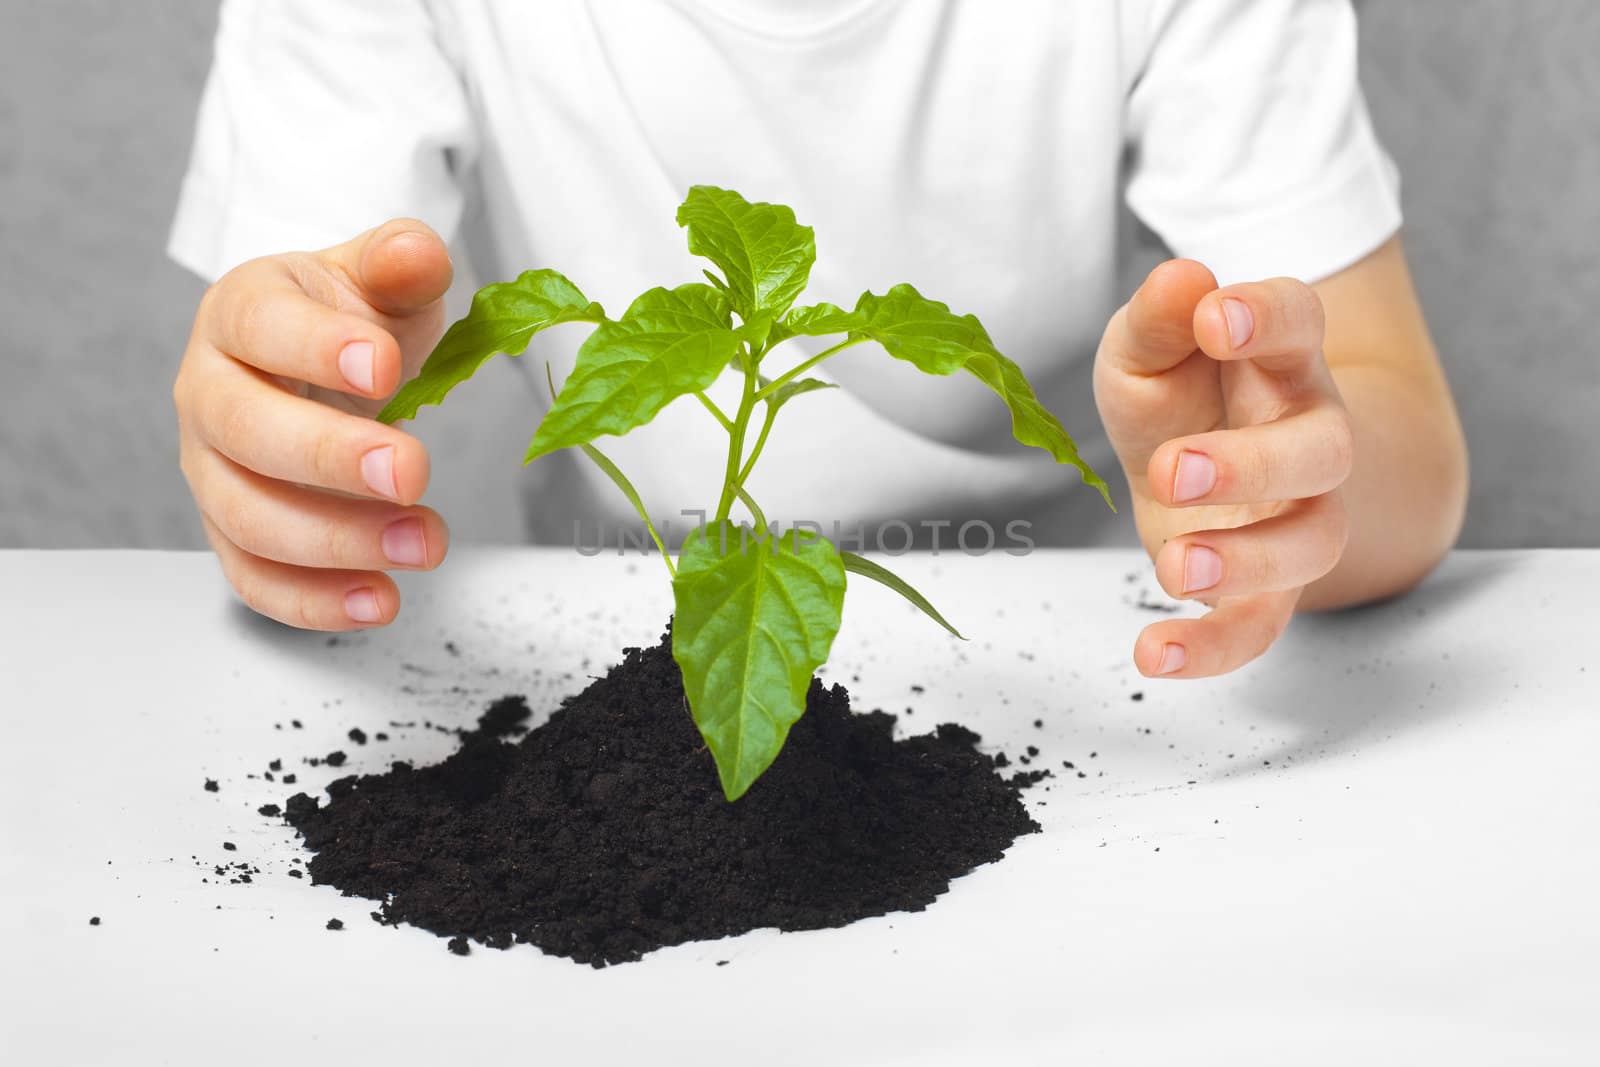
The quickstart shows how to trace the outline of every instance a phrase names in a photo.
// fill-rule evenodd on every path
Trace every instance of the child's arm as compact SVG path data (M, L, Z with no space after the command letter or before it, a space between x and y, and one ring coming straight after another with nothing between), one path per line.
M1398 593L1417 583L1442 557L1456 538L1466 504L1467 465L1464 439L1396 238L1357 264L1312 287L1285 278L1218 289L1209 271L1194 262L1175 261L1159 267L1107 327L1095 367L1096 400L1131 486L1136 522L1162 585L1171 595L1204 600L1216 609L1201 619L1168 619L1146 628L1135 645L1135 663L1144 674L1199 678L1236 669L1271 646L1295 610L1338 607Z

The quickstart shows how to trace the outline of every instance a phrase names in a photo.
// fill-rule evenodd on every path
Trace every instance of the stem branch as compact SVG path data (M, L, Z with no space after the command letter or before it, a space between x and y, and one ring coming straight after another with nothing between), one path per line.
M852 337L840 342L811 357L783 374L761 389L756 395L756 399L765 400L785 384L795 379L833 355L866 339L862 337Z
M729 448L724 483L715 519L719 523L727 520L739 487L741 465L745 435L756 400L756 372L754 362L747 349L741 363L744 379L740 405L731 425Z

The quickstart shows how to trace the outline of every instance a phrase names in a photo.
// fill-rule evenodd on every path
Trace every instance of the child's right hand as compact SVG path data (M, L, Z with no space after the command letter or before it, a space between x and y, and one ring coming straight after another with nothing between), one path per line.
M429 481L429 458L421 441L373 418L401 382L414 375L444 328L443 298L453 276L448 251L438 236L423 223L401 218L323 252L270 256L244 263L211 286L202 300L174 387L180 438L180 462L225 575L242 600L256 611L290 625L321 630L345 630L388 623L399 610L398 590L385 569L433 569L445 555L449 532L439 514L415 504Z

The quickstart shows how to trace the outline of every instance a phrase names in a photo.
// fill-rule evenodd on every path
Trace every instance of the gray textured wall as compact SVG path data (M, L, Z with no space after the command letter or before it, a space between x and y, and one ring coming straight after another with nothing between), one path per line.
M0 408L0 546L198 546L202 544L176 462L169 387L201 286L162 255L214 26L215 5L197 0L77 0L69 5L0 0L0 362L8 395ZM1473 452L1474 485L1465 545L1600 545L1600 480L1591 467L1600 448L1600 341L1588 326L1600 298L1600 5L1591 0L1391 0L1363 5L1363 72L1380 131L1404 172L1407 237L1423 297L1459 397ZM457 540L510 540L519 533L504 472L484 470L483 456L516 455L524 441L487 441L491 420L449 422L447 413L428 428L436 459L434 502L451 515Z

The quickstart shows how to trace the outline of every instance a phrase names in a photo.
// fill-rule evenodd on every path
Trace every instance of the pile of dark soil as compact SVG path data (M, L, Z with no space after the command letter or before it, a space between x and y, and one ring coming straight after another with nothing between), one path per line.
M386 774L343 778L331 784L326 806L303 793L289 799L285 816L315 853L308 868L313 881L382 902L374 917L386 923L410 923L452 939L451 951L466 952L468 939L502 948L518 941L595 966L634 960L659 947L769 927L792 930L832 927L895 911L924 909L963 872L999 858L1016 837L1039 829L992 758L976 751L977 734L949 723L932 734L894 741L892 715L850 713L847 691L813 681L807 709L771 770L734 804L723 799L713 763L687 712L679 673L665 641L649 650L627 649L626 659L514 744L505 738L524 731L528 710L520 697L497 701L449 759L424 769L398 763Z

